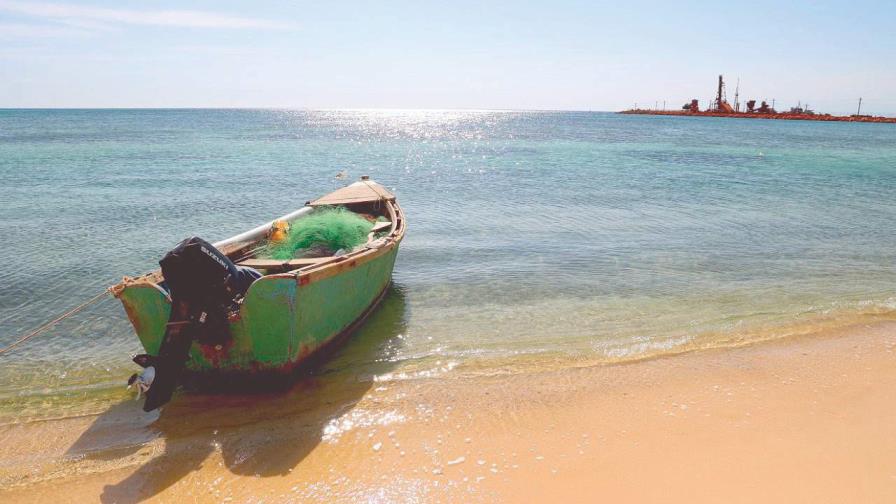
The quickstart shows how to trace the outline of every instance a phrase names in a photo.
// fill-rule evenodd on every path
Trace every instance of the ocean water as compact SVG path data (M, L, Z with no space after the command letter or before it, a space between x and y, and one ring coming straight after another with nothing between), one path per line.
M147 110L0 110L0 228L6 257L0 269L0 344L5 345L127 276L155 269L158 259L183 237L195 234L215 242L290 211L342 184L333 177L344 169L352 180L365 173L394 191L407 215L409 228L394 270L394 283L383 306L322 372L374 381L512 373L613 362L815 332L828 328L896 317L896 129L893 125L640 116L574 112L444 111ZM129 356L142 350L119 304L109 297L0 358L0 421L8 423L100 412L125 398L123 384L134 368Z

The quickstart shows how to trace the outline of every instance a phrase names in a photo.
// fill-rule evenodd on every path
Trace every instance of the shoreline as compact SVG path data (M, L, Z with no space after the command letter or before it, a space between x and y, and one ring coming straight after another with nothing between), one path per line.
M302 384L286 397L256 398L249 409L245 398L199 397L165 411L159 418L135 417L137 403L126 400L101 416L0 428L2 494L5 503L74 499L110 502L193 500L207 502L254 500L340 502L369 498L391 501L435 500L479 502L593 498L657 502L671 500L745 502L765 501L886 502L896 493L896 325L885 321L730 348L710 349L631 362L509 376L376 382L343 379Z
M322 369L353 374L359 380L395 381L431 379L441 377L451 380L517 376L595 367L622 365L672 357L702 351L732 349L775 341L827 333L855 326L896 321L896 313L888 302L885 306L877 304L861 309L828 310L822 315L809 311L806 316L775 323L744 324L736 330L720 331L697 331L690 335L671 334L630 351L607 348L600 353L579 348L577 355L566 351L519 353L508 356L470 356L460 359L450 355L429 357L414 363L398 360L379 361L370 351L371 341L383 341L396 333L393 328L377 336L363 329L353 336L316 367L307 371L310 376L319 375ZM6 402L0 410L0 427L95 417L134 394L122 393L120 378L133 371L129 361L119 369L108 371L96 382L96 376L79 376L76 384L69 382L63 391L53 388L12 390L2 397ZM263 395L273 390L290 391L290 385L267 388L257 383L226 390L228 395ZM225 390L220 387L197 388L187 386L186 395L212 394ZM304 374L293 378L293 382L302 382Z
M206 397L190 407L205 411L187 420L174 408L142 425L133 425L138 406L129 400L116 407L117 415L0 429L3 480L9 483L12 472L29 477L0 491L5 503L73 499L125 502L190 498L201 502L260 499L340 502L375 496L388 500L539 501L551 498L659 501L842 501L885 502L896 496L896 370L896 322L879 322L738 347L705 350L635 362L520 375L363 384L355 382L307 385L293 404L274 398L280 417L269 416L272 411L246 412L244 397L227 400L212 409ZM66 450L66 461L42 466L25 452L33 436L49 437L45 451ZM116 446L102 446L102 433L122 431Z

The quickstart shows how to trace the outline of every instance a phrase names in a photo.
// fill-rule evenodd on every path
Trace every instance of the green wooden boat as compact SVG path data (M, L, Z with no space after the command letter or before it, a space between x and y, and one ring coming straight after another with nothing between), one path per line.
M185 369L189 375L261 375L287 373L325 353L347 337L379 303L390 283L395 259L406 228L404 215L393 194L374 181L362 176L361 180L308 203L298 210L214 245L236 263L260 270L264 275L250 286L229 325L231 337L225 342L213 345L193 341ZM343 255L289 260L260 259L254 256L276 221L295 222L322 206L343 206L352 211L378 220L365 245ZM126 278L109 289L121 302L147 354L158 355L171 310L171 298L160 284L163 280L160 270L135 278Z

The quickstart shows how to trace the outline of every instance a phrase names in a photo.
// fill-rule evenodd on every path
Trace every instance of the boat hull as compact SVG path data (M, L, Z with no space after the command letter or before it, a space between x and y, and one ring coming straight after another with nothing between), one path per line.
M307 273L271 275L263 277L252 284L246 294L237 319L230 323L230 336L224 343L216 345L193 342L186 367L190 374L261 374L289 372L311 361L314 356L331 348L356 327L377 304L390 283L399 243L395 241L382 249L359 258L349 258L338 264ZM172 304L164 290L154 283L138 283L125 287L118 295L146 352L151 355L157 355L163 338Z

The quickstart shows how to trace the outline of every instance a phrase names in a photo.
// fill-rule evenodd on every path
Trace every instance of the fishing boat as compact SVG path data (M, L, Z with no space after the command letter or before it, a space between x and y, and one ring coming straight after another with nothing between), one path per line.
M395 259L406 229L404 213L391 192L366 176L359 181L305 204L302 208L236 236L213 244L223 256L219 260L203 246L203 251L223 265L228 260L239 267L252 269L260 274L237 299L227 317L225 334L210 338L188 338L184 348L186 357L182 376L245 376L289 373L344 340L371 312L383 297L390 283ZM325 206L343 208L369 219L373 225L365 243L349 251L338 251L326 256L277 259L259 257L259 252L279 224L295 225ZM190 321L180 321L173 311L171 282L165 280L163 260L161 269L136 278L126 278L109 290L120 300L150 362L165 356L165 340L181 336L171 336L172 328Z

